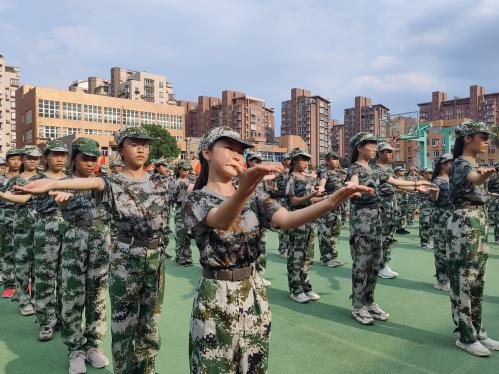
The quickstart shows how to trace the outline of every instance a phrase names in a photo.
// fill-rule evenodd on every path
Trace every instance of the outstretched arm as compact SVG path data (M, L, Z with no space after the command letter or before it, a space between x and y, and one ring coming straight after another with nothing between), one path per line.
M467 181L475 185L480 185L484 183L490 176L496 172L496 168L480 168L476 171L472 171L466 176Z
M99 177L94 177L90 178L78 178L54 180L48 179L42 179L31 182L23 186L15 186L16 190L28 193L43 193L52 190L92 190L103 191L105 187L105 184L103 179Z
M313 221L329 211L334 209L340 205L344 201L350 197L359 195L365 192L372 193L373 189L363 185L360 185L355 182L349 182L347 185L341 188L325 199L317 203L305 208L293 211L289 211L284 208L279 209L272 217L272 223L275 224L284 229L291 229Z
M9 191L5 191L7 192L0 192L0 199L11 202L17 204L24 204L32 198L32 194L14 194Z

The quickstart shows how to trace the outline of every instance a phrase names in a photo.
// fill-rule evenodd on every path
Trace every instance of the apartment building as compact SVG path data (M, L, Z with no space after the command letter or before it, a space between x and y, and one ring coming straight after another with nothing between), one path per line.
M19 86L20 76L20 70L18 67L7 65L4 57L0 54L0 155L4 157L8 149L16 147L16 102L15 98L16 94L16 90Z

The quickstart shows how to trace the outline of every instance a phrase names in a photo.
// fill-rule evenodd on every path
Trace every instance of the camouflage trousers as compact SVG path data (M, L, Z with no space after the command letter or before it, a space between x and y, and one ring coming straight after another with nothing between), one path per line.
M34 211L25 206L18 208L15 215L14 228L13 243L15 251L15 259L16 295L18 298L20 308L34 302L33 297L29 288L30 282L34 282L33 264L34 266L34 230L35 218Z
M342 219L343 209L335 209L320 217L317 221L317 230L318 234L319 248L321 255L321 261L326 262L338 258L338 252L336 246L338 238L339 237L342 224Z
M40 326L49 326L54 327L57 323L61 321L62 297L62 283L60 270L61 256L61 249L63 233L61 229L64 221L61 217L56 216L38 215L35 223L34 240L35 245L34 254L34 263L36 302L36 315Z
M382 233L380 209L368 207L357 207L353 204L351 215L350 230L350 249L353 262L352 267L352 303L354 308L369 305L374 302L374 293L377 281L379 267L381 259L382 243Z
M406 210L407 218L407 225L410 227L414 225L416 211L419 209L419 205L417 201L417 194L415 193L410 193L407 199L407 206Z
M313 263L314 254L315 224L306 224L290 230L288 231L289 237L289 245L287 261L288 283L290 292L295 295L312 291L312 286L309 279L309 271Z
M261 252L255 263L255 269L262 277L266 270L267 261L266 244L267 240L266 239L267 234L265 229L261 229L260 248Z
M289 235L287 230L278 229L278 234L279 244L278 251L280 255L287 256L288 252L289 242Z
M62 338L70 352L79 351L84 351L90 348L99 348L106 332L106 313L105 309L109 260L109 228L103 224L92 227L76 227L71 225L64 234L62 248L61 276L62 280ZM81 327L85 320L84 328Z
M447 272L450 283L450 294L452 315L456 328L460 335L460 341L464 343L474 343L478 337L486 337L482 322L482 298L484 286L484 280L489 249L487 242L487 217L485 209L455 209L448 222L448 236L450 243L447 253Z
M422 247L430 245L433 237L432 231L434 226L432 220L432 209L433 211L432 203L426 201L421 204L419 220L419 229L420 243Z
M488 205L488 209L489 225L492 229L493 227L494 239L495 241L499 241L499 197L494 197L489 200Z
M271 326L271 314L265 288L260 277L257 275L241 281L232 282L201 278L196 289L190 323L189 344L190 372L194 374L261 374L266 373L268 364L268 355Z
M109 289L111 304L111 320L113 365L115 373L155 373L155 358L159 351L161 343L158 324L164 297L165 280L163 251L161 247L150 249L115 241L112 247L110 266L110 278Z
M189 231L185 226L184 221L184 217L182 213L182 207L179 203L175 207L175 261L180 263L183 262L192 262L191 239L189 236Z
M395 230L397 229L397 212L398 208L396 199L395 195L382 197L380 205L380 210L382 226L382 254L380 266L380 270L388 264L391 259L391 248L390 248L394 241Z
M446 259L447 255L447 248L449 244L449 241L447 229L448 220L452 215L452 210L434 207L432 213L432 218L434 246L434 251L436 275L437 280L440 284L444 284L448 283Z
M1 208L0 211L0 274L3 279L3 285L4 289L15 288L15 266L14 257L15 253L13 243L14 220L15 216L15 210L5 208Z
M396 193L397 208L398 206L396 218L397 222L397 229L405 228L407 225L407 198L405 193L400 192Z

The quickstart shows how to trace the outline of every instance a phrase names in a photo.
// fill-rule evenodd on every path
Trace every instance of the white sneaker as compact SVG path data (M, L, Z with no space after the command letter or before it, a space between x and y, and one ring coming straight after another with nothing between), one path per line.
M262 278L262 284L265 286L263 287L267 287L271 286L271 282L266 279L262 277L261 280Z
M352 317L360 323L364 325L372 325L374 322L373 318L369 312L366 306L363 306L358 308L354 308L352 311Z
M432 250L434 249L434 245L430 243L431 244L429 244L422 246L423 249L428 250Z
M20 307L20 314L24 316L27 316L35 314L35 310L32 304L30 303L29 303L23 307Z
M103 368L109 365L109 360L104 354L101 349L97 348L90 348L86 353L86 361L87 361L95 368Z
M499 349L499 342L494 340L487 337L487 338L478 340L482 346L483 345L486 348L491 351L498 351Z
M482 357L490 356L491 353L490 350L485 347L478 341L469 344L463 343L459 340L457 340L455 344L458 347L473 355L477 356Z
M387 269L396 277L400 276L399 275L399 273L391 269L391 268L387 266Z
M380 308L378 304L374 303L367 307L369 314L375 319L379 320L384 321L388 320L389 316L390 315Z
M449 292L449 283L441 284L443 283L438 282L432 286L435 287L433 288L447 292Z
M385 267L378 272L378 276L384 279L391 279L399 275L391 271L388 267Z
M289 295L291 299L299 303L306 303L311 300L310 299L305 293L301 293L297 295L290 293L290 295Z
M86 356L83 352L79 351L75 351L70 353L69 360L69 374L79 374L86 373L86 366L85 364Z
M315 301L320 299L320 295L319 295L313 291L310 291L305 294L308 296L308 297L310 301Z

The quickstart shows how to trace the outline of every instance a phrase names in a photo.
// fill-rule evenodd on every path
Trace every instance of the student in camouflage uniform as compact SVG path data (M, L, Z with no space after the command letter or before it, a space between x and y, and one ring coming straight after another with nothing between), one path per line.
M35 314L32 286L34 279L33 267L34 265L34 232L36 199L25 198L25 203L16 204L16 211L14 222L13 243L15 251L15 259L14 257L16 280L16 292L19 303L19 311L24 316ZM36 169L40 161L41 153L37 146L26 146L22 151L22 165L20 169L20 174L13 178L9 181L6 189L11 192L15 192L14 188L15 184L21 186L38 177Z
M154 161L154 173L162 175L164 177L163 180L173 189L175 179L173 178L174 171L170 170L169 160L162 158ZM170 225L170 221L172 213L172 209L175 204L175 199L172 198L169 205L164 209L166 209L165 216L167 217L167 221L164 226L163 240L162 240L165 257L168 259L173 257L167 252L167 250L169 243L169 237L172 232Z
M433 208L431 218L431 223L433 227L432 234L433 232L435 264L437 282L433 288L449 292L449 283L447 275L447 268L446 264L447 248L449 241L447 234L447 224L449 219L452 214L453 206L450 199L449 174L452 166L453 154L444 154L435 160L435 168L432 175L432 180L438 189L438 195L432 197L433 203Z
M495 174L490 177L488 181L487 186L489 197L487 204L488 209L489 225L493 228L494 238L494 242L499 242L499 174Z
M173 183L173 194L172 198L175 203L175 211L174 215L175 223L175 260L178 265L185 266L193 266L192 254L190 246L191 242L188 231L185 225L182 213L182 205L186 200L187 194L191 191L194 186L189 181L188 176L189 172L192 168L191 164L187 161L180 161L176 168L176 178Z
M3 287L2 298L9 298L15 295L15 271L13 237L15 214L15 204L4 200L0 198L0 268L3 281ZM18 175L22 160L22 151L18 149L9 149L6 154L6 162L8 170L0 179L0 192L6 191L10 179Z
M420 213L419 218L419 228L420 244L423 249L433 249L432 238L433 240L433 225L431 219L433 205L431 197L429 194L419 194L419 209ZM423 168L421 171L422 178L427 181L431 181L432 175L432 169L428 168Z
M163 301L165 280L164 267L164 254L161 242L167 221L166 212L171 199L169 182L159 173L150 174L143 169L149 154L151 137L146 130L140 127L128 126L120 130L116 136L116 145L125 165L122 173L111 175L105 178L77 178L55 181L39 180L24 188L25 192L37 193L55 189L78 190L96 190L102 192L102 201L99 206L102 210L102 219L111 221L111 227L118 237L113 243L110 256L109 279L109 291L111 303L111 320L113 363L114 373L155 373L155 358L160 348L160 339L158 323Z
M415 193L410 193L406 195L407 203L406 211L407 217L407 226L412 227L414 224L415 213L419 210L419 194ZM405 180L412 181L416 181L420 180L418 173L418 169L414 166L409 168L409 173Z
M499 343L487 337L482 322L482 298L488 253L486 212L484 205L487 199L484 183L492 174L496 172L495 168L480 168L476 160L478 153L487 152L491 132L485 123L476 121L461 123L456 129L456 140L453 151L454 160L450 177L451 200L454 206L454 211L448 222L448 237L450 242L447 253L447 268L450 284L450 292L452 315L459 337L456 343L458 347L474 355L481 356L490 356L490 350L499 350Z
M406 229L407 223L407 200L408 194L401 190L396 190L395 194L397 206L397 219L396 217L397 225L396 234L401 234L405 235L411 233ZM396 166L394 169L396 179L405 180L405 170L403 166Z
M331 267L336 267L344 265L344 262L338 260L338 251L336 247L342 224L342 215L345 208L343 204L337 209L329 212L317 220L319 247L321 255L320 263L324 266ZM319 169L318 173L319 185L319 192L327 194L331 194L343 187L345 180L345 176L341 171L339 163L339 155L335 152L330 152L325 155L327 167Z
M385 279L391 279L400 275L391 269L389 265L391 258L391 246L394 241L394 236L397 225L398 206L395 193L396 188L389 183L383 183L379 185L380 208L382 227L382 254L378 276ZM377 158L376 163L372 164L372 168L378 175L380 181L387 180L391 177L394 177L394 172L391 165L393 158L393 154L394 148L388 143L383 141L378 143L377 148Z
M289 245L287 262L288 278L288 284L290 292L290 298L299 303L304 303L319 300L320 296L312 290L312 286L309 279L309 271L313 263L314 254L315 224L311 222L293 229L289 231ZM309 153L299 148L295 148L290 151L291 164L290 167L290 176L286 188L287 201L288 209L292 211L304 208L320 200L319 193L314 187L314 179L303 174L307 169L311 157Z
M360 189L367 191L365 187L349 185L323 201L298 211L288 212L266 194L254 194L255 189L266 174L278 170L268 165L258 165L249 169L243 169L243 150L251 145L241 140L239 133L224 127L215 127L202 138L199 147L201 171L194 190L184 205L186 224L193 232L200 252L200 261L203 268L203 275L196 289L191 317L189 337L190 373L222 373L259 374L267 372L271 317L265 288L258 273L254 272L254 265L259 253L259 242L262 228L273 224L289 229L312 221L329 210L334 208L352 193ZM237 176L239 180L238 190L233 186L232 179Z
M110 164L110 170L112 174L116 174L121 172L124 166L123 162L120 160L113 160Z
M371 133L361 132L353 137L350 144L352 151L351 165L348 172L347 180L370 187L374 190L374 194L363 194L352 199L350 230L350 246L353 263L352 268L352 302L353 306L352 317L364 325L373 324L374 319L385 321L389 318L389 314L382 310L374 301L374 294L382 253L382 225L379 192L380 184L389 183L401 189L409 191L429 191L423 185L432 185L426 181L414 182L396 179L386 173L379 173L372 169L369 162L376 157L378 140Z

